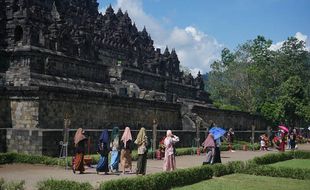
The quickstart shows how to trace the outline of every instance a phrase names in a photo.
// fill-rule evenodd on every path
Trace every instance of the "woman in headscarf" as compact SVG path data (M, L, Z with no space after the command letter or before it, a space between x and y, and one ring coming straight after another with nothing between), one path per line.
M146 134L146 131L144 127L142 127L139 132L137 136L137 139L135 140L135 144L137 144L138 148L138 156L137 167L136 174L140 174L144 175L146 174L146 170L147 154L147 148L148 142Z
M121 143L120 148L121 146L121 157L122 173L125 174L125 169L128 168L129 168L131 173L132 173L132 158L131 154L132 148L132 137L131 132L129 127L126 127L121 139Z
M213 164L213 160L214 156L215 148L214 138L213 134L209 133L209 134L203 143L204 151L206 151L206 162L203 163L205 164Z
M75 171L80 171L80 174L84 173L85 169L84 166L84 162L85 146L85 142L87 138L86 137L84 134L84 130L81 128L79 128L76 132L74 138L75 151L75 155L73 169L73 173L75 173Z
M99 172L105 172L105 174L108 174L109 169L108 166L108 156L110 151L109 144L109 139L108 130L106 129L104 129L100 136L99 140L98 151L96 151L100 154L100 158L96 168L97 174L99 174Z
M111 153L111 161L109 166L111 171L113 172L115 171L117 172L119 168L119 161L120 157L119 150L119 129L118 127L114 127L112 131L111 138L111 142L110 146L112 150Z
M177 142L179 142L179 137L178 137L175 135L173 135L171 130L168 130L166 133L166 137L164 141L165 147L165 155L163 169L165 171L172 171L176 169L176 163L174 149L174 144Z

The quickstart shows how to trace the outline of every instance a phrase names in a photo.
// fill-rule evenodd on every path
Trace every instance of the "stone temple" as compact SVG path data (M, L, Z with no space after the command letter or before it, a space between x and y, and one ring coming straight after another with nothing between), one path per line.
M81 127L86 130L89 136L96 139L103 127L110 129L114 126L118 126L122 129L129 125L134 132L144 125L148 130L152 130L153 120L158 120L158 133L164 133L164 130L171 129L180 135L183 140L180 146L190 146L196 134L196 127L209 125L211 120L226 128L231 127L241 131L249 129L253 125L258 129L266 129L265 121L257 116L242 112L225 111L212 108L212 102L209 98L209 94L204 90L204 83L201 73L196 77L184 74L180 69L180 62L175 50L154 48L153 41L145 28L140 32L127 13L120 10L115 12L110 5L104 14L98 13L98 4L96 0L0 0L0 150L50 155L57 155L59 151L58 143L62 140L62 133L64 126L64 119L70 119L70 138L74 133L75 129Z

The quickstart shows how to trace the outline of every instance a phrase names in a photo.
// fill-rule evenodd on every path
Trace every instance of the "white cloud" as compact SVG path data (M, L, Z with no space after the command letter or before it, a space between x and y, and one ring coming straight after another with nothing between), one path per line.
M304 41L306 44L306 48L304 48L308 51L310 51L310 40L307 35L302 34L301 32L297 32L294 37L295 37L300 41ZM281 48L283 44L286 41L283 41L279 42L275 43L277 44L272 44L270 48L268 49L275 51Z
M163 53L165 47L168 46L171 52L171 48L175 48L178 55L180 61L182 65L189 68L191 72L195 77L199 70L204 73L210 70L210 64L215 60L220 58L220 53L224 46L218 43L216 39L209 36L197 28L192 26L188 26L184 28L178 28L177 26L172 29L167 29L163 27L162 20L157 19L146 13L143 9L143 0L117 0L116 4L113 7L116 12L119 7L124 11L127 10L130 17L140 30L145 26L154 41L154 46L161 48Z

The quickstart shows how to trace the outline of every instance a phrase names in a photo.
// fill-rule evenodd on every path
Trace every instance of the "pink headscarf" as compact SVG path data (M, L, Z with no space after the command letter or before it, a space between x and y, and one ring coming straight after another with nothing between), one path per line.
M204 146L204 149L208 147L215 147L214 139L212 134L209 134L207 138L205 140L202 145Z
M74 144L76 145L81 141L87 138L85 136L84 133L84 132L82 128L78 128L75 134L74 140Z
M121 141L123 141L125 148L126 146L126 144L128 140L132 140L132 137L131 132L129 127L126 127L121 139Z

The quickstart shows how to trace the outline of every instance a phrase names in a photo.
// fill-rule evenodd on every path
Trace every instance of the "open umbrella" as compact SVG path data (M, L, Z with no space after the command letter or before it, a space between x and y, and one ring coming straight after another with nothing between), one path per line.
M289 132L288 128L282 125L278 126L278 127L288 133Z
M218 127L214 127L209 130L209 131L212 135L213 133L214 139L217 139L224 135L226 132L227 131L223 129Z

